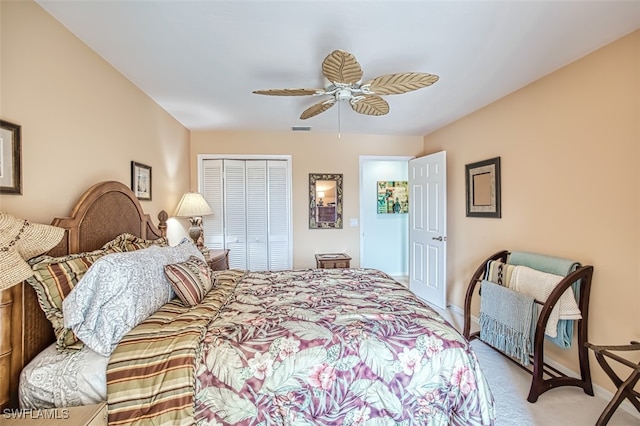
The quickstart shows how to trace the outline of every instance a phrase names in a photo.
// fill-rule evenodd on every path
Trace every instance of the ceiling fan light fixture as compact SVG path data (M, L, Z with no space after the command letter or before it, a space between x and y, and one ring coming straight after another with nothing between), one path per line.
M325 100L317 103L308 108L301 114L300 119L307 119L326 111L339 101L348 101L354 111L361 114L375 116L386 115L389 111L389 106L379 95L385 95L400 94L430 86L440 78L433 74L413 72L387 74L379 76L362 84L363 73L360 65L351 53L341 50L336 50L325 57L322 63L322 71L324 78L327 82L324 89L270 89L252 91L256 94L276 96L330 96Z
M336 100L341 101L346 101L350 100L353 96L352 92L351 90L347 88L342 88L344 89L339 89L335 94Z

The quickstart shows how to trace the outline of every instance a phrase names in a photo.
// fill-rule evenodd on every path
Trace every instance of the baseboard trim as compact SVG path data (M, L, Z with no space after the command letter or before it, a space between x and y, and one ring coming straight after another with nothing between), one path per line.
M579 373L576 372L559 363L549 356L546 356L545 362L565 375L575 377L580 377ZM609 402L613 397L614 393L594 383L593 384L594 394L599 397ZM640 413L635 408L631 402L626 399L620 404L619 408L634 417L640 419ZM464 311L460 308L452 304L447 306L454 314L458 315L462 318L464 318ZM478 318L472 315L471 318L473 324L479 327ZM590 364L593 369L593 363L590 363Z
M454 305L450 304L446 306L453 311L453 312L462 317L464 317L464 311L460 308ZM478 324L478 318L472 315L471 318L472 318L472 322Z

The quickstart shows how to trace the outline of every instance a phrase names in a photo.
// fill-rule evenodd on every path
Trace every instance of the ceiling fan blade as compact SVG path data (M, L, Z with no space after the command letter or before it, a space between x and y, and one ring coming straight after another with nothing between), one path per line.
M360 65L353 54L342 50L335 50L324 59L322 65L322 73L327 79L333 83L354 84L361 80L363 73Z
M353 110L361 114L377 116L386 115L389 111L389 106L387 102L379 96L371 95L365 95L352 99L350 102Z
M315 116L325 111L333 106L336 102L335 98L331 98L313 105L307 109L301 114L300 119L307 119L311 117Z
M421 73L411 72L409 73L398 73L383 75L373 79L362 85L363 89L367 88L371 92L378 95L384 95L399 94L408 92L429 86L438 81L439 76L427 73Z
M274 89L256 90L252 92L255 94L267 95L276 96L303 96L310 95L323 94L325 90L321 89L311 89L297 88L295 89Z

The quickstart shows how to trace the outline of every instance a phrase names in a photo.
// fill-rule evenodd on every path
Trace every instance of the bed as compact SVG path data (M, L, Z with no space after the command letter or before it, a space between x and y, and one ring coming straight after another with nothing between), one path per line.
M189 306L175 297L123 336L104 359L110 424L240 424L244 425L393 424L431 424L490 425L495 419L493 397L468 341L406 288L378 270L353 268L344 270L318 269L261 272L231 271L213 272L215 284L199 303ZM102 182L89 189L74 208L70 217L52 221L67 230L62 243L51 252L56 255L97 250L124 232L149 241L163 238L167 213L160 213L160 225L155 227L127 186L114 182ZM8 333L1 333L0 347L9 347L9 362L0 362L0 377L9 377L5 391L9 407L17 404L19 374L27 364L57 341L31 287L23 284L0 294L0 300L11 306ZM101 259L114 258L125 254L112 254Z

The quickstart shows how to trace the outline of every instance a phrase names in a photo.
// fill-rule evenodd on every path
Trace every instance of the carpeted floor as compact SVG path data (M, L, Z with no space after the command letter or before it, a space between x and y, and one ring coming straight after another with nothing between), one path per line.
M564 387L553 389L541 395L536 403L529 403L526 399L530 388L531 376L516 365L482 342L476 339L471 344L488 381L495 400L497 413L496 426L568 426L594 425L609 401L599 396L592 397L584 393L579 387ZM608 426L640 426L640 415L636 417L618 408L609 422ZM591 364L591 368L601 368L596 364Z
M487 378L495 400L497 413L496 426L535 426L539 425L550 426L570 426L594 425L609 401L597 396L593 397L587 395L580 389L576 387L564 387L553 389L541 395L536 403L532 404L526 401L530 385L531 376L513 363L479 340L473 340L472 345L481 366ZM619 408L609 422L608 426L640 426L640 417L635 417ZM597 364L591 368L600 368Z
M518 368L505 358L499 355L492 349L480 341L474 340L472 345L482 368L486 376L495 401L497 417L496 422L496 426L536 426L535 419L529 408L529 404L526 400L526 394L521 398L517 398L521 391L512 377Z

